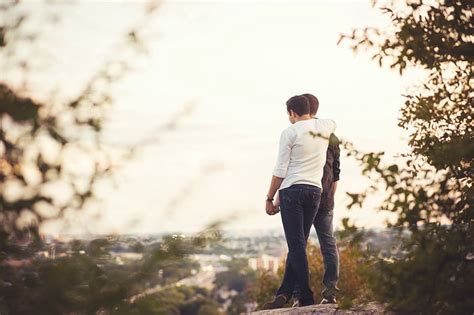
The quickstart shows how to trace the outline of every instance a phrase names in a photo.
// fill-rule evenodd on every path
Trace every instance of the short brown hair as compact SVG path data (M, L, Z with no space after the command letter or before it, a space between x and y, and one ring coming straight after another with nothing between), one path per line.
M300 116L311 113L310 112L310 105L309 100L305 97L301 95L291 97L286 103L288 113L291 110Z
M307 98L310 104L310 113L311 115L315 115L317 112L319 107L319 103L318 99L314 95L307 93L302 95Z

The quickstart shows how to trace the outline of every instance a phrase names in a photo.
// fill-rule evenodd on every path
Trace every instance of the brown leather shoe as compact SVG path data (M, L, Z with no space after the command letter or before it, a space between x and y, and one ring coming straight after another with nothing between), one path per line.
M266 310L273 309L281 308L287 303L288 299L285 295L279 295L275 297L273 301L267 302L263 305L262 310Z

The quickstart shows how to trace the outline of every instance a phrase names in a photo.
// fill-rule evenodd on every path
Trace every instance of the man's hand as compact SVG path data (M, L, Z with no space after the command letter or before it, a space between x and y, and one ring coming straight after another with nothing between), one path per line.
M280 205L279 198L276 198L276 199L273 204L274 210L274 214L275 214L279 212L280 212Z
M275 199L274 202L274 207L277 211L278 210L280 205L280 201L278 191L276 195L274 198Z
M276 195L281 184L283 180L283 178L275 177L277 176L272 176L272 180L271 181L269 190L267 194L267 198L270 196L275 196L275 197L275 199L280 199ZM278 207L275 207L272 200L267 200L266 203L265 207L267 214L272 215L273 215L279 212ZM279 201L275 203L279 205Z
M273 215L279 212L278 211L276 208L275 208L273 203L271 202L273 201L266 201L265 209L267 214L269 215Z

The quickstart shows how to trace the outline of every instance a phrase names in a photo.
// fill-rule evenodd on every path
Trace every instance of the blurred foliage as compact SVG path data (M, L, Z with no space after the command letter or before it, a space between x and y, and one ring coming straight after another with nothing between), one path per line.
M284 267L280 266L277 275L274 274L270 271L258 271L256 280L248 290L247 294L249 299L254 301L258 304L257 309L261 309L264 303L272 299L277 291L280 285L283 275Z
M216 241L215 232L209 231L194 237L167 236L153 246L150 251L146 251L140 260L119 264L108 256L101 253L109 251L105 248L120 242L116 240L95 239L91 241L84 252L77 251L79 241L76 241L66 255L52 259L36 256L31 257L20 267L13 265L1 265L0 272L2 281L0 287L0 304L5 314L62 314L69 313L90 314L102 311L108 312L131 308L158 307L166 309L173 304L161 299L161 304L148 305L146 291L153 287L156 291L169 293L169 289L174 287L177 281L190 276L193 269L199 269L199 264L189 258L189 254L201 252L210 242ZM101 249L97 255L98 243ZM187 297L184 301L190 301Z
M66 101L58 101L40 102L28 96L28 86L11 86L7 74L14 73L12 69L21 70L26 85L34 63L38 62L35 43L43 31L28 24L29 20L47 13L48 1L42 4L45 12L34 12L26 10L21 1L7 1L0 6L1 17L0 22L2 69L3 75L0 80L0 245L6 246L6 238L20 238L25 234L38 239L38 228L43 222L64 219L69 215L88 206L96 199L95 188L103 179L108 178L120 163L112 158L111 154L104 146L101 140L101 128L108 111L113 103L113 97L110 91L112 85L123 77L128 70L127 53L140 53L144 44L138 40L138 35L143 22L150 18L157 7L151 4L145 7L143 19L138 25L125 34L122 44L123 49L109 60L93 75L79 94ZM71 162L71 156L81 161L79 169L79 163ZM30 54L18 54L19 49ZM130 154L126 151L124 157Z
M234 258L226 264L229 270L222 272L218 273L216 276L215 283L219 288L224 286L231 290L234 290L240 293L244 292L244 291L251 282L255 280L256 274L248 265L248 259L246 258L238 259L240 258Z
M183 315L214 315L222 314L219 309L219 305L213 300L209 292L200 288L190 287L178 287L174 286L140 299L132 305L128 304L121 305L111 312L111 314L136 315L156 315L161 314L166 315L170 314Z
M218 305L201 291L175 287L176 281L192 275L192 270L199 269L199 264L190 258L190 254L202 251L211 243L220 239L219 221L191 237L171 235L152 245L151 249L139 242L125 242L117 236L104 236L90 241L74 240L70 242L50 241L41 238L40 227L46 222L74 218L77 213L91 205L96 199L96 185L109 177L133 152L134 148L123 153L122 158L113 157L101 141L102 124L114 102L111 87L128 73L130 57L146 50L140 34L158 7L158 1L145 2L142 18L125 33L113 56L94 73L79 94L66 101L47 100L39 101L28 94L28 79L37 62L41 62L41 56L35 43L50 26L56 27L62 17L50 13L47 9L53 2L35 3L38 11L28 10L21 1L5 1L0 4L0 55L1 59L0 102L0 313L5 314L188 314L218 314ZM128 252L142 254L141 259L123 262L119 256L111 254L125 245ZM7 75L13 73L23 75L23 85L12 84ZM30 20L44 17L40 28L31 27ZM177 125L173 120L159 131L171 130ZM71 157L79 160L82 168L75 168Z
M359 243L355 244L343 239L338 244L340 259L340 289L339 300L340 306L350 306L372 301L374 296L369 286L368 275L374 272L374 258L362 249ZM266 302L272 299L280 284L283 276L284 268L284 262L282 262L276 275L269 272L259 272L256 282L248 291L249 296L261 307ZM316 299L322 299L320 293L323 289L323 285L324 265L322 255L319 246L309 242L307 248L308 262L310 274L310 285L313 289ZM291 302L285 306L291 308Z
M354 156L361 162L363 173L373 180L373 184L365 191L348 194L351 199L350 207L362 206L366 197L375 193L383 193L386 197L380 209L397 214L397 221L387 225L402 228L409 231L409 236L403 245L404 256L389 260L381 258L376 265L376 271L370 276L370 282L377 299L389 303L390 309L403 314L469 314L474 312L474 303L471 297L474 286L473 167L474 144L473 137L472 65L474 48L473 39L473 1L409 1L374 2L391 20L392 27L355 29L351 34L341 36L341 41L348 42L355 51L368 50L381 65L388 63L402 74L408 68L423 69L427 75L423 85L413 87L405 96L406 101L401 110L399 125L410 132L409 144L412 150L393 164L383 163L383 153L361 153L347 143L348 155Z
M373 295L369 287L367 279L367 275L374 271L372 264L373 264L371 256L359 246L356 244L343 240L338 243L338 248L340 255L340 279L338 287L340 288L339 299L340 306L350 306L365 303L373 300ZM324 271L324 264L322 255L319 246L310 243L307 248L309 265L311 285L317 297L324 288L322 282Z
M252 298L248 295L248 291L254 284L256 280L257 274L254 270L249 267L248 262L248 258L244 258L232 257L231 261L225 261L224 264L227 268L227 270L222 272L217 273L214 282L215 286L214 291L214 298L219 302L227 303L226 299L220 296L219 293L222 290L232 294L229 299L230 304L226 310L226 314L231 315L239 315L246 312L246 303L252 302ZM220 252L220 247L216 249Z

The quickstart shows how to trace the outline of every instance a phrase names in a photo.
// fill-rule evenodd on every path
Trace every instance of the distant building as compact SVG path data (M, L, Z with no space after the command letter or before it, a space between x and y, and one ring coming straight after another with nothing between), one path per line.
M249 258L248 260L248 264L251 269L256 270L266 271L270 271L276 274L277 271L279 266L280 258L274 256L266 255L268 254L264 254L259 257L255 258Z

